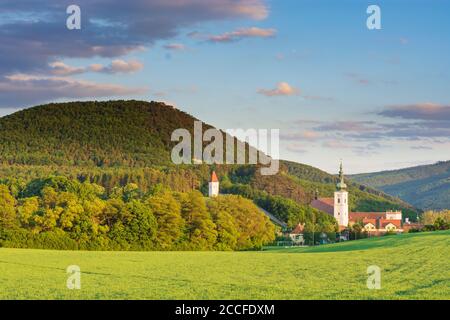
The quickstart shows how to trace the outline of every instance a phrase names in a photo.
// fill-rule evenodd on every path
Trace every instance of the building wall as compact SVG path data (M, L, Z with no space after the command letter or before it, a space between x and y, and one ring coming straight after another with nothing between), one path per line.
M386 211L386 219L389 220L402 220L402 213L401 211L397 211L393 212L388 211L387 213Z
M209 197L215 197L219 195L219 182L209 182Z
M348 208L348 192L346 191L338 191L334 193L334 216L340 226L348 226L349 218L348 220L349 215Z

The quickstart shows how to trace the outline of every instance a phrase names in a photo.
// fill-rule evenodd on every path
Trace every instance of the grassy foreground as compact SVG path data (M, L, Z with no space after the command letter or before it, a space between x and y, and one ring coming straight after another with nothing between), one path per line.
M275 249L262 252L94 252L0 249L0 299L7 299L450 299L450 232L440 232L404 235L370 239L313 248ZM66 268L70 265L78 265L81 269L81 290L69 290L66 286ZM367 266L376 265L382 269L381 290L367 290Z

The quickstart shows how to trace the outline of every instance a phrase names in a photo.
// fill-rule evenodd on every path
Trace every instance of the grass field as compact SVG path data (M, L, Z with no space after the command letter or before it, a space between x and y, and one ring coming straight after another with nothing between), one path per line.
M94 252L0 249L0 299L7 299L417 299L450 299L450 231L375 238L314 248L272 249L262 252ZM70 265L78 265L81 269L81 290L69 290L66 286L66 268ZM367 268L371 265L378 265L382 271L381 290L367 290Z

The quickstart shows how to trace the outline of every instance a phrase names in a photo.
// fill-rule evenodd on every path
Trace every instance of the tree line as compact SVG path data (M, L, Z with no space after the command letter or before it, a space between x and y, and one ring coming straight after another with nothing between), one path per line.
M205 198L199 191L177 192L157 183L145 193L135 184L131 183L121 187L116 187L109 193L103 187L93 183L58 176L44 179L36 179L31 181L19 191L11 190L10 185L0 184L0 246L28 248L102 250L243 250L256 249L272 241L275 235L275 228L269 220L250 200L234 195L221 196L217 198Z

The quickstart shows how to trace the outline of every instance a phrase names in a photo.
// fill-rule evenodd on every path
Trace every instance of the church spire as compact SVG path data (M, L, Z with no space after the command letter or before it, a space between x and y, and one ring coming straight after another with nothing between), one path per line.
M343 166L342 160L340 164L339 179L340 180L339 183L337 185L337 189L340 190L346 189L347 187L347 186L344 181L344 177Z

